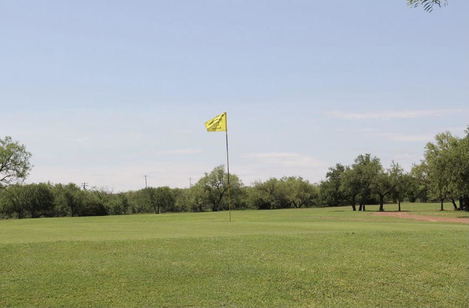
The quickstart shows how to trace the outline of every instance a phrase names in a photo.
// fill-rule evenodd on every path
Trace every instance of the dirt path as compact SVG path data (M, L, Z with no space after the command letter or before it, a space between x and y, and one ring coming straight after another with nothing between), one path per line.
M402 218L418 220L418 221L439 222L452 222L469 224L469 218L455 218L445 217L431 216L417 215L409 214L405 212L376 212L378 213L374 213L374 215L381 216L389 216Z

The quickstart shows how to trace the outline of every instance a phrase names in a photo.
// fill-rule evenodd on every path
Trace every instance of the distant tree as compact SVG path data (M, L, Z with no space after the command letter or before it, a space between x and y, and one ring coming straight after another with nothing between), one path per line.
M451 157L451 165L453 166L457 164L459 166L453 169L452 177L453 181L455 195L459 198L460 205L460 209L463 210L469 211L469 127L465 130L466 136L459 141L454 149L453 149Z
M430 12L432 12L434 7L439 7L447 5L447 1L445 0L408 0L408 5L412 7L419 7L419 6L423 7L425 11Z
M121 215L128 214L129 206L130 208L129 201L127 195L128 194L122 193L116 194L108 193L104 192L105 196L103 199L107 214L112 215Z
M393 198L398 204L398 211L401 211L401 203L408 194L409 188L411 181L410 175L404 173L403 168L397 163L393 162L389 170L391 181L393 184L393 188L391 193Z
M206 191L204 187L204 183L199 181L188 190L188 194L187 198L193 212L203 212L211 210L210 206L207 201L207 195Z
M340 189L349 200L352 207L353 211L356 211L357 196L360 194L361 187L360 176L356 169L347 166L342 176L341 187Z
M300 208L305 207L317 206L320 204L319 197L319 189L316 185L312 184L300 177L283 177L280 179L272 178L264 182L256 182L251 189L248 190L249 201L250 207L260 209Z
M286 194L286 200L289 207L300 208L305 207L309 207L319 205L319 193L318 188L307 181L300 177L285 177L281 179L280 183L285 187L284 190Z
M154 201L152 204L156 213L160 214L163 211L171 211L174 209L175 203L175 199L174 195L172 191L169 187L165 186L166 187L159 187L154 190Z
M50 185L43 183L37 184L32 184L24 186L23 188L25 191L25 204L26 208L30 215L30 217L35 218L43 216L49 217L54 216L54 196L51 189Z
M15 217L20 219L25 217L27 213L26 200L26 194L24 188L18 184L14 184L4 189L0 195L0 211L3 217Z
M152 187L148 187L146 188L141 191L145 193L145 198L144 200L146 204L145 206L140 205L140 208L145 208L144 212L147 212L149 208L150 209L156 214L160 214L158 212L158 205L156 201L156 194L155 192L156 188Z
M428 199L429 191L430 187L430 183L428 175L428 168L425 161L423 161L419 164L414 164L409 174L409 184L407 194L409 198L409 201L414 202L418 199L422 202L426 202Z
M57 216L78 216L80 211L83 206L85 196L85 192L80 189L77 185L71 183L66 185L59 184L55 185L53 189L54 197L54 206Z
M0 197L0 210L4 216L22 218L30 217L34 218L44 216L54 216L54 197L51 188L48 184L41 183L39 184L20 185L18 184L12 185L4 189Z
M150 198L151 196L150 187L143 189L133 192L128 192L127 195L132 213L150 213L154 211L151 204Z
M430 190L433 196L441 201L441 210L443 210L443 202L446 198L455 199L459 199L460 206L459 209L464 210L469 210L469 127L464 138L460 138L453 136L448 132L436 135L435 142L430 142L426 145L425 158L430 186ZM453 200L453 206L457 209L455 202Z
M225 209L228 209L228 175L224 170L224 166L217 166L210 173L206 173L198 182L195 189L198 191L198 202L202 201L210 205L212 211L217 211ZM230 191L232 200L238 200L241 189L242 183L236 175L230 174ZM232 207L236 207L233 203Z
M128 214L129 212L130 205L128 197L125 193L122 193L118 195L119 200L121 209L121 214Z
M380 170L376 175L372 184L373 190L375 191L379 198L379 210L380 212L384 211L384 200L386 196L392 192L395 186L395 184L393 181L389 172L382 170Z
M176 188L172 190L174 195L175 200L174 207L173 211L178 212L184 212L191 211L191 203L192 205L191 198L191 189L185 188L186 189Z
M336 206L345 204L345 197L342 183L344 174L347 167L337 163L335 167L330 167L326 175L326 180L321 182L320 186L321 202L329 206Z
M275 178L272 178L268 180L263 182L255 182L251 191L250 196L250 201L256 209L273 209L282 207L282 203L286 204L286 198L280 188L279 180Z
M20 144L17 142L12 140L12 138L7 136L3 139L0 138L0 188L18 182L23 181L27 176L32 167L30 163L31 154L26 150L25 146Z
M365 207L367 202L372 198L373 189L377 188L376 182L382 172L382 166L380 162L379 158L370 156L372 154L363 154L365 155L360 155L356 158L352 168L355 174L356 180L358 181L360 206L359 210L365 211L367 209Z
M78 216L104 216L109 214L106 205L109 201L109 194L105 192L96 190L90 190L85 192L83 202L81 206L78 211Z
M451 150L458 141L456 137L452 136L449 132L442 133L435 136L436 143L429 142L426 146L425 158L430 185L430 192L433 198L438 199L441 205L441 211L444 210L443 204L444 200L448 197L451 191L454 187L451 183L451 173L454 171L450 168L457 168L457 166L451 166L450 162L451 156Z

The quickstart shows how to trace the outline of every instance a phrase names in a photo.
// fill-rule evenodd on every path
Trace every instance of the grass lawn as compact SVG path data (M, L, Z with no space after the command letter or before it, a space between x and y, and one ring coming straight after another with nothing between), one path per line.
M264 211L234 211L231 225L226 212L67 218L26 219L0 221L0 306L199 306L324 306L343 307L347 306L426 307L469 307L469 224L417 221L392 217L374 216L377 206L369 206L366 212L352 212L350 207ZM446 204L447 211L439 212L439 204L402 204L402 209L418 215L441 215L445 217L468 217L467 213L451 211L452 205ZM385 205L385 210L396 210L396 205Z

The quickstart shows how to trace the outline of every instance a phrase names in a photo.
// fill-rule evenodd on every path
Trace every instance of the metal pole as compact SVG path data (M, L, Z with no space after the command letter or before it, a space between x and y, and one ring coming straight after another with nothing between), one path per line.
M227 179L228 187L228 197L229 215L229 220L231 224L231 193L230 188L231 190L230 183L230 177L229 160L229 156L228 137L228 125L227 116L225 112L226 128L226 146L227 164L227 169L228 181Z

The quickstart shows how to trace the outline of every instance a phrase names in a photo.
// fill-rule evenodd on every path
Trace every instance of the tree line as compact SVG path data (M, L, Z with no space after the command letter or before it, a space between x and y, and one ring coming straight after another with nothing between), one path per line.
M425 148L424 159L407 173L397 162L392 162L388 169L383 167L379 158L368 154L357 155L352 165L347 166L339 163L329 169L324 180L317 184L312 183L300 177L284 177L255 182L250 186L245 186L236 175L230 174L232 209L276 209L350 205L353 211L365 211L368 204L379 204L379 210L383 212L385 203L395 203L400 212L402 200L414 202L440 201L442 211L444 201L451 201L455 210L469 210L469 127L464 138L459 138L447 132L436 135L434 142L429 142ZM151 187L135 191L112 193L97 189L83 189L74 184L65 185L45 183L22 185L13 181L25 178L31 167L29 161L30 155L23 146L8 137L0 140L0 180L0 211L0 217L6 218L117 215L140 213L189 212L219 211L228 209L227 188L228 176L223 166L219 166L203 176L196 184L189 188Z
M443 211L443 202L451 201L455 210L464 210L469 211L469 127L464 138L456 137L447 132L436 135L434 142L428 142L425 148L424 159L418 164L414 164L411 170L406 173L400 165L394 162L385 170L381 164L379 158L374 157L369 154L359 155L351 166L346 166L339 164L329 169L325 181L321 182L320 189L324 204L328 206L345 205L350 204L353 210L365 210L367 204L379 203L379 210L384 211L384 202L389 201L397 202L399 212L401 203L404 199L413 202L417 200L424 202L431 201L439 201Z
M97 189L85 190L74 184L67 185L44 183L23 185L19 184L14 184L2 189L0 193L0 218L25 218L48 217L120 215L142 213L191 212L222 211L228 209L227 190L227 175L223 166L218 166L205 175L191 188L150 187L139 190L120 193L112 193ZM232 209L269 209L292 208L319 206L318 195L318 187L299 177L287 177L280 179L271 179L265 182L260 182L251 187L244 186L236 175L230 175L232 205Z

